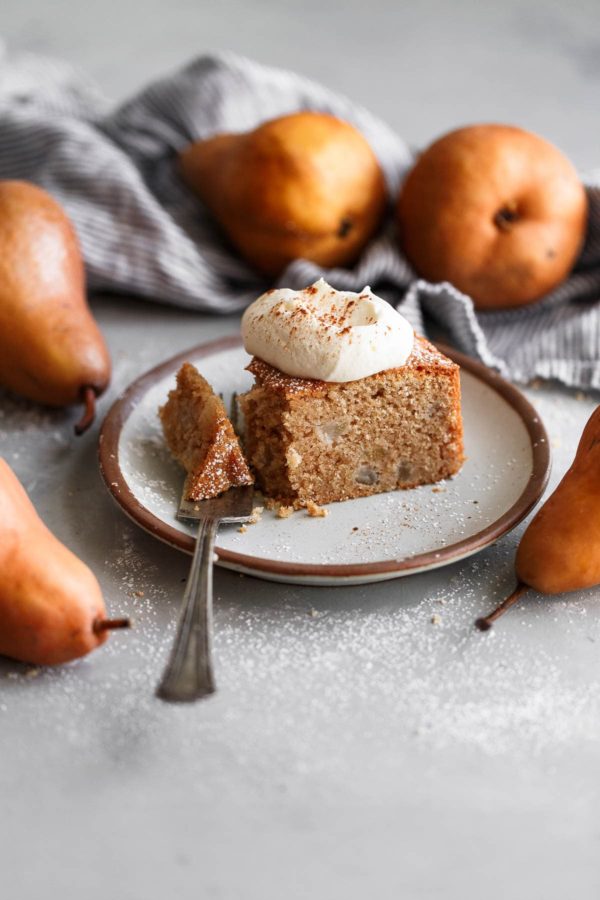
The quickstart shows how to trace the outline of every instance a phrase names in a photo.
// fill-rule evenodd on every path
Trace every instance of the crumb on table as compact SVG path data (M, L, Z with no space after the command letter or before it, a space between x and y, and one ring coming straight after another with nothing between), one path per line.
M287 505L280 505L277 510L277 517L283 519L289 518L293 514L294 510L293 506Z

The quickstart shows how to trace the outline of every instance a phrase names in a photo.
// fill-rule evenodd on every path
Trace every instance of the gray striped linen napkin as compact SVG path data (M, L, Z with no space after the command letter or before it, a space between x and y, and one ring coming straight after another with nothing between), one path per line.
M390 198L394 197L413 156L407 144L383 123L360 106L306 78L226 53L200 57L179 71L155 82L112 113L92 83L65 63L29 55L0 55L0 178L27 179L47 188L64 206L79 232L91 290L131 294L209 312L229 313L241 310L269 285L229 249L207 211L179 179L174 166L175 154L190 142L224 130L244 131L271 117L307 108L330 112L355 124L369 140L385 172ZM433 285L417 278L397 247L391 223L372 241L353 270L324 270L302 259L292 263L278 283L301 288L323 275L338 289L360 290L367 284L395 304L423 334L432 323L457 347L519 383L539 376L582 388L600 387L600 172L586 180L591 208L587 239L576 270L566 282L540 302L516 311L476 313L471 300L447 283Z

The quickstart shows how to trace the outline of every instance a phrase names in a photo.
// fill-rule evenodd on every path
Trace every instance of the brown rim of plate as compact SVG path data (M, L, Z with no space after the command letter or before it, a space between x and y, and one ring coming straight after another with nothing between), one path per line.
M532 446L533 464L531 476L521 496L500 518L475 535L438 550L415 555L407 559L341 565L296 563L270 560L216 547L216 553L220 561L260 573L305 577L312 576L345 578L424 569L456 561L490 545L524 519L540 498L548 481L550 469L550 453L547 433L536 411L519 390L484 365L443 344L435 344L440 351L494 389L518 414L526 427ZM130 413L149 388L163 377L176 372L185 361L199 359L241 345L240 336L231 336L196 346L165 361L134 381L116 400L104 420L99 437L99 457L101 473L112 496L128 516L145 530L170 545L189 553L194 550L194 539L169 525L145 508L131 492L119 464L118 447L121 430Z

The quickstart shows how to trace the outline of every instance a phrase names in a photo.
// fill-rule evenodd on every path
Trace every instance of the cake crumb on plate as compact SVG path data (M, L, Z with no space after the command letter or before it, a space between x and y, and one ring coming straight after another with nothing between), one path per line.
M312 500L308 500L306 504L307 515L311 517L325 517L329 514L329 510L327 508L320 506Z
M248 524L256 524L261 520L263 511L264 511L264 506L257 506L253 507L251 516L248 521Z
M294 507L290 505L280 505L277 510L277 517L283 519L289 518L294 512Z

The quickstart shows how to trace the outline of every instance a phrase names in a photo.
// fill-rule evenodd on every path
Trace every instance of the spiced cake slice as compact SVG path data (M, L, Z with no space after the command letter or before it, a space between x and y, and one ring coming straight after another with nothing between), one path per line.
M201 500L215 497L232 487L254 483L253 479L222 401L213 391L210 385L191 363L184 363L177 375L176 388L170 392L166 404L160 408L159 413L166 441L171 452L188 473L185 485L185 497L189 500Z
M291 503L311 501L321 504L438 482L456 474L464 461L460 398L459 367L423 338L416 335L406 364L355 380L341 383L291 376L254 356L248 368L255 378L255 386L239 399L245 421L245 453L260 488L267 496Z

